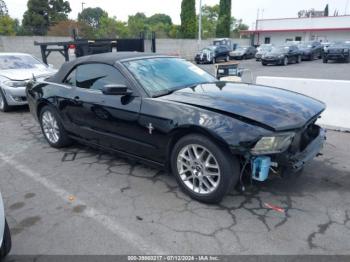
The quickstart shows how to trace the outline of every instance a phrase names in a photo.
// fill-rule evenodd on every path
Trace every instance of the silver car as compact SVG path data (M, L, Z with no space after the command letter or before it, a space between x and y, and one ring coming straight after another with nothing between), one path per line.
M47 77L52 75L57 71L50 66L48 66L40 61L36 58L28 54L20 53L0 53L0 111L6 112L6 111L10 110L12 106L26 105L27 103L25 91L25 87L28 81L34 77L38 79Z
M5 218L4 207L2 197L0 192L0 260L4 257L10 252L11 246L11 240L10 231L7 223Z

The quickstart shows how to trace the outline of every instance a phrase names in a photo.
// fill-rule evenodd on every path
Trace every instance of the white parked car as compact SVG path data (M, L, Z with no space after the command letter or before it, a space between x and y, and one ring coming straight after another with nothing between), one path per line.
M25 92L25 88L28 81L34 77L38 79L45 78L52 75L58 71L49 66L43 63L36 58L28 54L20 53L0 53L0 111L6 112L12 107L10 106L26 105L27 101Z
M10 252L11 246L11 240L10 231L7 223L5 217L4 207L2 198L0 192L0 260L4 257Z

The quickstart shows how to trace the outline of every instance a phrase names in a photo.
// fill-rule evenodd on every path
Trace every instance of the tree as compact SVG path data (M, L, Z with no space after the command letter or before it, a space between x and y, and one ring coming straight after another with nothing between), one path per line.
M79 23L80 22L78 22L74 20L63 20L65 21L61 21L50 27L47 34L51 36L71 36L72 34L72 30L76 28L77 28L79 32L81 27Z
M181 31L182 37L187 38L195 38L197 31L197 24L195 6L195 0L182 0L181 9Z
M9 35L11 36L16 34L16 21L9 16L10 15L1 15L0 18L0 35Z
M82 12L78 14L78 21L81 22L82 22L94 29L95 29L99 28L100 22L101 17L106 16L108 16L107 12L106 12L102 9L99 7L95 7L97 8L85 8Z
M219 37L228 37L230 36L231 22L231 0L220 0L219 13L218 22L216 30L216 36Z
M203 6L202 7L202 37L205 38L211 38L215 37L216 33L216 28L218 19L219 11L219 5L210 6L206 5L205 5Z
M324 10L324 16L329 16L329 5L327 4Z
M2 0L0 0L0 16L3 16L8 15L8 11L6 3Z
M145 32L149 30L149 27L147 23L147 18L145 14L143 13L137 13L134 15L132 15L128 17L128 27L130 35L134 37L138 37L140 33L141 32Z
M60 0L49 0L49 7L50 5L49 13L50 21L50 25L53 25L61 21L65 21L68 20L68 13L72 12L71 11L70 5L68 1Z
M96 38L115 38L119 37L124 38L128 35L128 29L126 23L119 21L114 17L113 18L103 15L100 20L100 25L96 32Z
M161 24L168 25L172 25L172 20L170 16L165 14L157 13L159 14L155 14L148 18L147 21L149 25Z
M28 0L27 6L27 10L24 14L22 24L24 30L27 34L44 35L47 33L49 26L57 23L62 20L66 20L68 14L71 10L68 1L58 0Z

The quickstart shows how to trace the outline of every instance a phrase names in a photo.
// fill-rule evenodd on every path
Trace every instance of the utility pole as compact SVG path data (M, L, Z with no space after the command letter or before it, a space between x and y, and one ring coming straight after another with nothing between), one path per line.
M82 8L82 12L84 9L85 2L81 2Z
M199 0L199 21L198 26L199 24L198 29L198 50L200 50L201 46L201 42L202 38L201 34L202 28L202 0Z

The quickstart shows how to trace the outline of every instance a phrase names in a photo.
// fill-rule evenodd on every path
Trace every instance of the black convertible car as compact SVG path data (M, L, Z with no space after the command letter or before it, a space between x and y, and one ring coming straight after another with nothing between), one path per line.
M27 97L31 112L40 123L44 136L50 145L57 148L67 146L74 140L111 151L171 170L183 190L193 198L208 203L219 202L234 185L243 185L243 176L251 176L254 180L264 181L272 168L274 174L299 170L310 160L319 154L325 139L325 133L315 122L325 108L323 103L314 99L282 89L238 83L221 82L191 63L179 58L143 53L107 53L79 58L63 65L57 74L41 82L31 82L27 87Z

